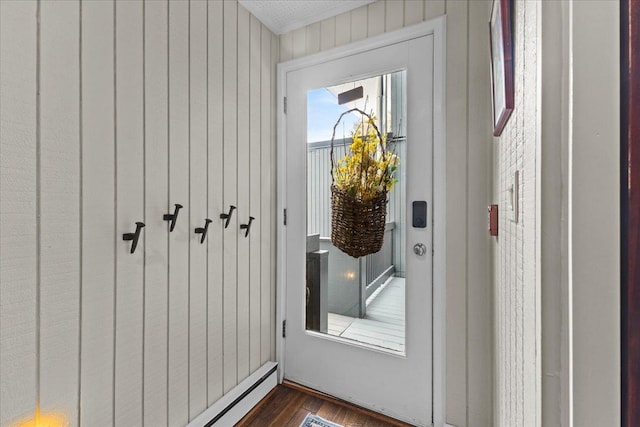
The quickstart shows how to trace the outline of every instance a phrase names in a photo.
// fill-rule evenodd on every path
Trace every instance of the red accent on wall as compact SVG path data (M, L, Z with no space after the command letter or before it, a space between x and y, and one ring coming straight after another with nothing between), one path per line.
M498 204L493 204L488 207L489 232L490 236L498 236Z
M621 0L621 7L621 316L621 344L622 370L621 375L622 425L628 427L640 427L640 0Z

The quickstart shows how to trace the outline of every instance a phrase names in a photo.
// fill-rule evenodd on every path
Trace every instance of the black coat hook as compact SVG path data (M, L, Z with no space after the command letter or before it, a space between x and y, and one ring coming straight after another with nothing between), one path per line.
M146 226L145 225L145 224L141 222L136 222L136 229L134 233L127 233L123 234L123 240L126 241L133 241L131 247L130 253L132 254L134 253L137 246L140 234L141 229Z
M205 220L205 224L204 228L195 228L194 232L197 234L202 234L202 236L200 242L201 244L204 243L207 233L209 224L213 221L210 219L206 218Z
M227 228L231 219L233 211L237 208L236 207L232 205L230 205L229 213L225 214L226 213L220 214L220 218L226 220L225 224L225 228Z
M245 238L248 237L250 229L252 222L255 218L251 216L250 215L248 224L242 224L240 225L240 229L245 229Z
M177 219L179 210L184 207L183 206L179 204L175 204L174 214L167 214L163 215L163 220L167 221L171 221L170 228L171 233L174 229Z

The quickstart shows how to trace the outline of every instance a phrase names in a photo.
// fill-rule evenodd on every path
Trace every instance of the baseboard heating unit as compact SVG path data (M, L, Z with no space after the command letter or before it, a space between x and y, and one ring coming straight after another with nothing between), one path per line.
M226 394L187 425L187 427L208 427L210 426L221 427L233 426L241 419L263 398L277 385L277 363L273 362L268 362Z

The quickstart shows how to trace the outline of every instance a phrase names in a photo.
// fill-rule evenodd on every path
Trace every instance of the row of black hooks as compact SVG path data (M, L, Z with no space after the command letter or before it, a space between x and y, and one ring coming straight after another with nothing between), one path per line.
M141 229L146 225L142 222L136 222L136 232L123 234L123 241L132 241L130 253L134 253L137 247ZM174 204L174 213L164 214L162 219L170 222L169 232L173 232L177 221L179 212L184 207L179 204ZM194 233L201 234L200 243L203 244L206 238L209 225L212 221L211 219L205 217L205 223L203 227L198 227L194 229ZM225 220L224 228L228 227L234 211L237 208L231 204L228 213L221 213L219 218ZM240 224L240 229L245 231L244 238L248 237L252 223L255 218L250 215L248 223L244 224Z

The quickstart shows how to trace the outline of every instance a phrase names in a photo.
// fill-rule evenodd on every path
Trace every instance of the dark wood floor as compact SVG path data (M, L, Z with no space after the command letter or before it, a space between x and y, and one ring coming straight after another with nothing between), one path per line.
M248 414L235 426L244 427L299 427L307 414L312 413L332 422L348 427L378 427L395 426L406 427L410 425L361 408L324 394L314 391L293 383L285 382L274 389Z

